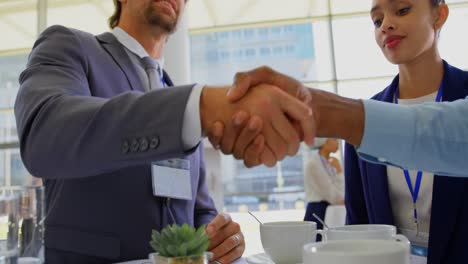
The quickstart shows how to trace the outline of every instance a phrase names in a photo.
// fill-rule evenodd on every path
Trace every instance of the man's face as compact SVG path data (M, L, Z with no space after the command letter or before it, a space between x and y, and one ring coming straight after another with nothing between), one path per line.
M171 33L175 31L180 17L184 10L185 6L185 0L126 0L128 7L131 12L136 18L140 17L144 21L142 22L150 25L159 27L168 33Z

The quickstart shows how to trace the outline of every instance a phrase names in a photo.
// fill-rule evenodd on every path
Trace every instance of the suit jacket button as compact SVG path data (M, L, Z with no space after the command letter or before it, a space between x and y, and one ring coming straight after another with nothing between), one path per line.
M159 145L159 139L156 135L155 137L152 137L150 143L150 148L152 149L156 149Z
M148 142L147 138L144 137L140 139L140 151L143 152L147 150L148 150L149 146L149 142Z
M128 141L126 140L125 140L122 145L122 154L126 154L128 153L130 148L129 145Z
M130 146L131 152L137 152L139 148L139 144L137 140L135 139L133 139L131 143L131 148Z

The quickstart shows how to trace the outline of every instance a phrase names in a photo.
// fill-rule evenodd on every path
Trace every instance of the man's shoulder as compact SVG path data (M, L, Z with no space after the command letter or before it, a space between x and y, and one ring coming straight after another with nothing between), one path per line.
M57 38L66 37L66 36L75 38L79 40L80 41L95 41L96 37L92 34L91 33L80 30L74 28L68 27L61 25L52 25L45 30L41 33L41 37L48 38L52 37L53 38Z

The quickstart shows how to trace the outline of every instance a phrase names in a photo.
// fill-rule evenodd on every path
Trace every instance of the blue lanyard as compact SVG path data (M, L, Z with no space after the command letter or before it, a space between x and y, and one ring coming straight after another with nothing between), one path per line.
M327 173L330 177L335 177L336 175L335 168L328 164L324 157L319 153L320 161L321 159L322 164L324 167ZM331 174L330 172L331 170Z
M418 199L423 173L422 171L418 171L414 188L413 187L409 172L408 170L403 170L407 184L408 187L412 196L413 201L414 217L414 221L418 227L418 217L416 203ZM443 88L443 81L442 81L439 87L435 102L441 102L442 98ZM397 88L395 92L395 103L399 104L398 103L398 97L399 89ZM419 232L419 228L418 228L418 232Z

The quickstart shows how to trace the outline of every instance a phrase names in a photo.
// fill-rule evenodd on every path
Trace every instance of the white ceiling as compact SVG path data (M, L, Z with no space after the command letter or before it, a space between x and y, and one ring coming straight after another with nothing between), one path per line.
M230 26L248 23L257 23L269 21L328 16L329 3L333 14L344 14L360 12L366 12L370 9L371 0L257 0L189 0L187 7L189 29L195 29ZM77 28L95 33L99 33L108 30L107 19L112 12L113 8L112 0L48 0L48 15L47 19L48 25L59 24ZM0 0L0 31L7 41L0 41L0 50L6 50L26 48L30 48L36 37L37 25L37 0ZM468 3L468 0L450 0L449 3Z

